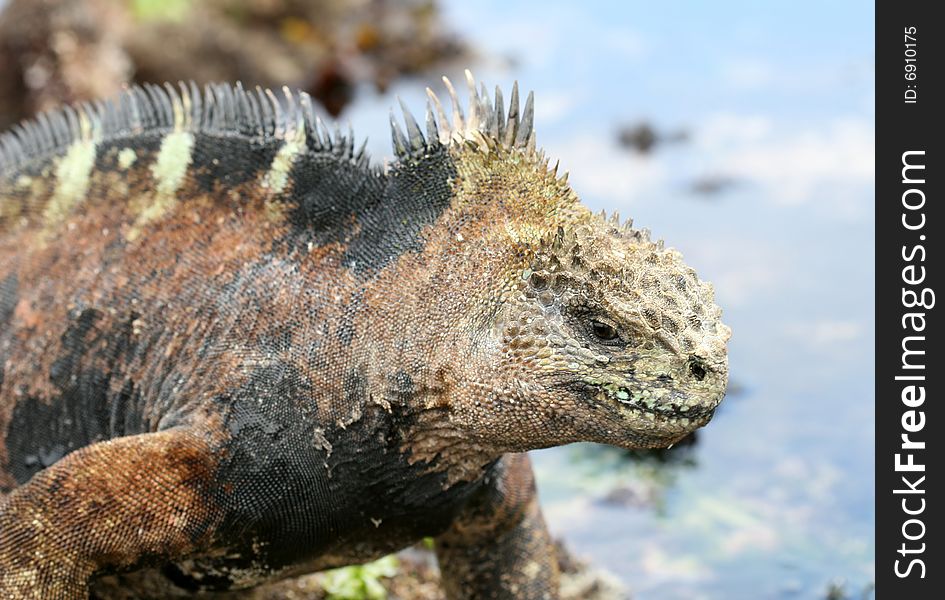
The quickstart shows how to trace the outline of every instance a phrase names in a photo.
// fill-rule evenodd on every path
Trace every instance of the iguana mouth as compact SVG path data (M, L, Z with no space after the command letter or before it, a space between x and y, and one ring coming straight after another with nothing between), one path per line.
M695 405L656 399L644 394L636 393L625 387L605 387L600 385L584 384L584 391L589 392L599 400L606 401L616 401L621 405L629 408L650 420L686 426L692 425L701 426L710 420L719 402Z

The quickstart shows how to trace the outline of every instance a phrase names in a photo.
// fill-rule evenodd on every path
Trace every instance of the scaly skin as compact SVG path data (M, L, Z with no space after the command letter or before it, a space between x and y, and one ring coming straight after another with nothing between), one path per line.
M726 328L709 285L700 281L679 254L615 219L592 215L533 145L531 96L520 119L516 90L506 116L498 90L494 101L473 91L464 119L450 85L454 118L428 116L426 138L408 114L406 132L392 128L397 162L385 172L370 166L348 138L320 129L304 95L277 98L224 86L207 90L135 89L116 104L59 112L0 140L0 494L0 596L17 598L86 598L98 574L123 572L130 587L147 576L152 594L246 588L271 579L373 559L433 535L450 598L557 598L557 572L524 451L582 440L633 448L667 446L709 421L727 386Z

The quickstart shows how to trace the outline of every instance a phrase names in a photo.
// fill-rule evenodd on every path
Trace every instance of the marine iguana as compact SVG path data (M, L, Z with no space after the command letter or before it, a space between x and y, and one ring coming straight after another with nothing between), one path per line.
M395 163L384 169L372 165L349 133L329 132L305 95L223 85L132 88L118 99L45 114L0 138L0 494L0 597L54 599L86 598L97 575L118 572L144 572L166 584L163 595L250 587L267 580L374 559L433 535L449 598L557 598L557 573L525 450L588 440L630 448L667 446L710 420L726 389L729 328L722 324L711 286L646 231L588 210L535 144L532 94L521 112L516 84L507 111L499 88L492 97L467 74L471 94L464 112L448 79L451 118L431 91L424 133L405 107L403 127L391 116Z

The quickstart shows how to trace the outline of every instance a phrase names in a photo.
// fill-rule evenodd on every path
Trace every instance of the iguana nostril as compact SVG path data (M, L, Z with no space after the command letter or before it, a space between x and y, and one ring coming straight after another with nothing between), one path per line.
M707 373L705 368L700 361L694 359L690 361L689 368L689 372L696 380L701 381L706 377Z

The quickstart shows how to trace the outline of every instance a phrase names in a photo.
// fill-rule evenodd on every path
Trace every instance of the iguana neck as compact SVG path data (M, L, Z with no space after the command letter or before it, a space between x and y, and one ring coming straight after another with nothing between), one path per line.
M459 482L477 480L485 474L489 466L501 457L503 450L472 431L457 428L448 407L436 407L422 410L413 429L408 434L410 453L407 461L413 464L420 462L430 463L432 469L447 472L446 485L452 485Z

